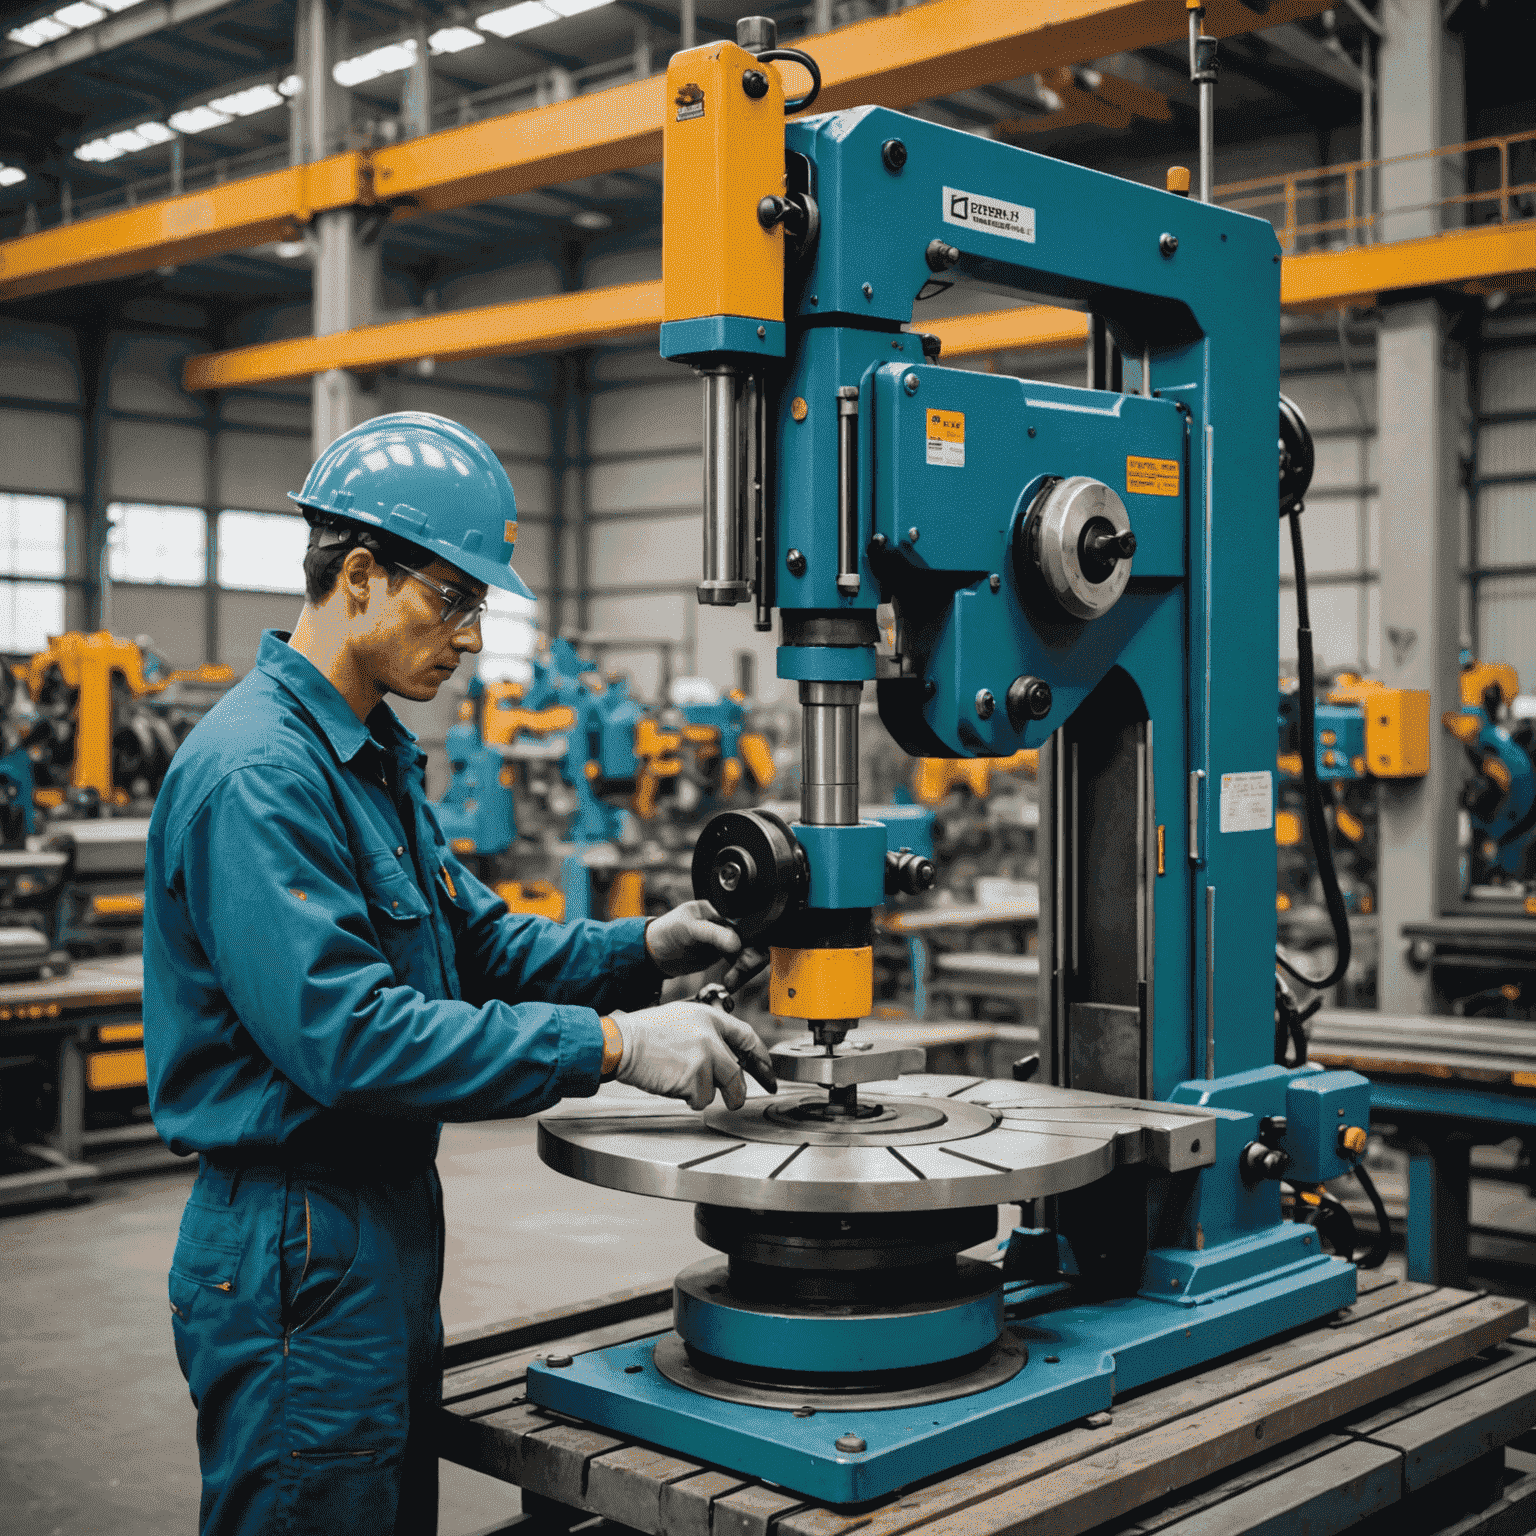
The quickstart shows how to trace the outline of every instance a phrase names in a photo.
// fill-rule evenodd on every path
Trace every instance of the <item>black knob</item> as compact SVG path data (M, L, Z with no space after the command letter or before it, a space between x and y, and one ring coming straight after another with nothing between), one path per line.
M1040 1057L1037 1052L1018 1059L1012 1065L1012 1074L1013 1080L1023 1082L1031 1081L1037 1074L1040 1064Z
M932 861L905 848L886 854L885 889L888 894L919 895L933 888L936 878L936 870Z
M961 252L955 247L940 239L933 239L928 245L925 252L925 260L931 272L938 273L948 270L958 262Z
M930 363L937 362L940 356L942 344L940 336L930 333L918 333L924 359Z
M746 95L753 100L761 100L769 91L769 82L767 77L761 70L749 69L742 73L742 87Z
M1006 697L1006 706L1009 720L1017 731L1030 722L1043 719L1049 714L1053 703L1053 695L1049 684L1042 679L1029 675L1021 675L1011 684Z
M900 174L907 162L908 150L903 141L895 138L884 141L881 147L881 158L886 169L893 174Z
M769 230L784 220L789 208L787 201L781 197L770 195L761 199L757 208L757 220L765 230Z
M1118 532L1104 520L1095 518L1085 531L1080 548L1080 556L1084 574L1096 583L1106 580L1112 575L1119 561L1130 559L1136 551L1137 541L1133 531Z

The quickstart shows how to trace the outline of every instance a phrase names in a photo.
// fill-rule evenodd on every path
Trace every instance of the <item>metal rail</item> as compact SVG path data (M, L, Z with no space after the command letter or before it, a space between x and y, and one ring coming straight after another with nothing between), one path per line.
M1351 244L1378 242L1383 221L1394 216L1497 204L1495 218L1483 222L1511 223L1536 213L1536 179L1511 180L1511 150L1522 145L1532 145L1531 167L1536 170L1536 133L1536 129L1505 135L1495 135L1421 152L1310 168L1230 182L1215 188L1215 201L1235 210L1257 213L1271 219L1286 255L1297 254L1308 243L1324 249L1331 243L1323 238L1347 233ZM1383 168L1480 156L1495 157L1497 184L1447 195L1430 201L1381 207L1377 188ZM1311 201L1322 212L1336 196L1342 196L1345 213L1298 221L1303 204ZM1462 166L1466 182L1476 180L1473 165ZM1520 197L1533 200L1525 210L1516 205Z

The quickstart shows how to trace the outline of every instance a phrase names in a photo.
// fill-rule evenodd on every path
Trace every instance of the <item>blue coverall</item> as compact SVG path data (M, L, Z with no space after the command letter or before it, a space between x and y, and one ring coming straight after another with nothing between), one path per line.
M654 1003L662 978L644 951L644 919L565 925L514 915L452 855L425 796L416 740L382 703L364 724L312 663L267 631L255 669L196 727L177 753L151 818L146 869L144 1021L152 1115L172 1150L203 1155L175 1249L168 1285L176 1353L198 1411L203 1533L434 1531L438 1460L434 1438L441 1383L442 1200L433 1163L441 1122L529 1115L566 1096L595 1093L603 1058L599 1012Z

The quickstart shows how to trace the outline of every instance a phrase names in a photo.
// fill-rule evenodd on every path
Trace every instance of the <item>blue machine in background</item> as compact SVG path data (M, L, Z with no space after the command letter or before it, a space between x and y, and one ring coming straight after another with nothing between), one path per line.
M1322 1252L1320 1233L1282 1218L1279 1178L1311 1184L1343 1173L1363 1145L1370 1089L1362 1077L1274 1065L1274 740L1269 691L1277 671L1276 450L1280 252L1269 224L875 107L784 123L770 28L757 18L731 43L675 54L668 75L664 352L703 374L706 420L703 603L780 609L779 676L797 684L803 720L801 817L725 810L708 822L694 850L694 889L772 955L771 1009L807 1023L808 1039L774 1048L783 1091L738 1110L570 1106L540 1122L540 1153L553 1167L589 1181L696 1203L699 1235L723 1254L678 1276L674 1333L531 1366L532 1402L838 1504L870 1499L1109 1406L1119 1394L1329 1314L1355 1299L1354 1265ZM888 731L914 756L1001 756L1041 748L1041 1083L927 1077L919 1053L868 1046L856 1026L871 1010L871 909L923 875L858 803L858 707L871 681ZM928 340L907 330L915 298L961 275L1090 310L1126 356L1135 392L1079 389L939 366ZM1003 1200L1033 1212L1001 1268L956 1257L989 1234ZM894 609L894 645L880 643L878 604ZM722 155L731 177L703 174Z
M477 676L470 681L460 720L446 733L446 752L450 769L450 782L435 811L452 849L462 855L494 856L506 852L518 834L510 770L502 754L485 742L481 720L486 687Z

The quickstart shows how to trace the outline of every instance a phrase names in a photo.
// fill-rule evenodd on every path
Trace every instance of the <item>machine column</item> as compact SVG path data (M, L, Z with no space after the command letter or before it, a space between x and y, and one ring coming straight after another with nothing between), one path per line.
M1430 721L1459 707L1460 579L1460 491L1457 477L1468 413L1465 353L1451 335L1454 315L1433 298L1383 307L1378 356L1378 464L1382 518L1390 517L1394 536L1381 542L1381 663L1383 680L1390 686L1431 691ZM1444 736L1432 743L1427 777L1380 783L1379 1009L1397 1014L1436 1010L1428 978L1408 968L1402 924L1438 915L1457 895L1456 829L1460 755ZM1380 13L1386 32L1380 59L1381 155L1411 155L1463 139L1464 103L1459 42L1445 31L1437 0L1386 0ZM1381 207L1418 207L1423 211L1389 216L1377 238L1399 239L1440 233L1457 212L1424 207L1445 194L1442 178L1460 175L1460 167L1445 157L1384 167Z
M827 826L858 825L858 713L862 684L858 682L802 681L798 686L803 719L801 819L805 824Z
M312 162L340 148L348 127L351 98L332 78L331 67L341 54L344 40L343 22L328 0L300 0L296 23L295 54L302 85L296 100L290 156L294 164ZM380 241L362 242L357 212L345 209L319 213L312 224L313 328L316 335L332 334L372 322L381 261ZM329 370L312 380L312 450L317 456L338 436L376 413L357 376L344 370Z

